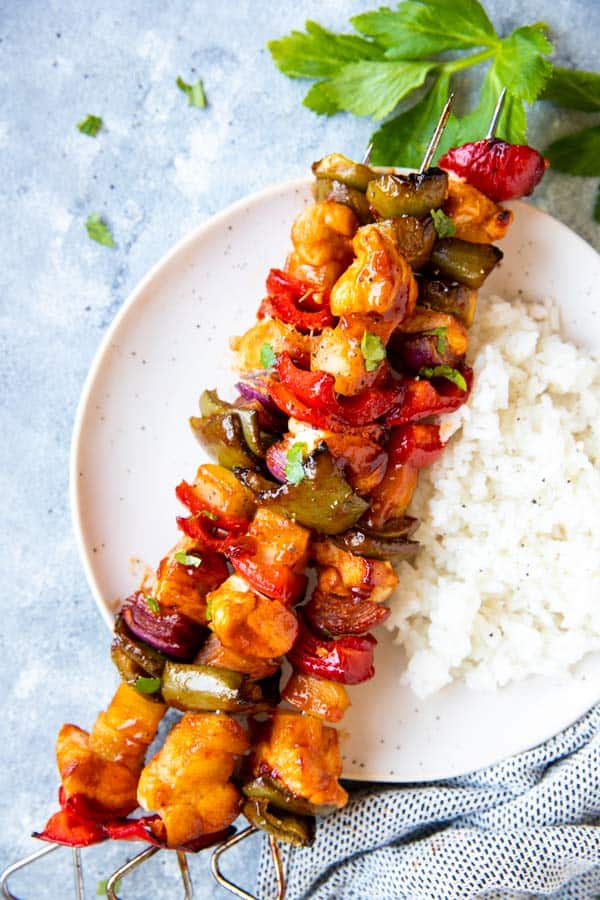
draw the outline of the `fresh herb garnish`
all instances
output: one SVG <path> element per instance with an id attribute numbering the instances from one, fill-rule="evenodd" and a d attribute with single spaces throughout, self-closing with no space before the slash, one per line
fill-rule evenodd
<path id="1" fill-rule="evenodd" d="M 151 677 L 139 676 L 134 683 L 134 688 L 139 692 L 145 694 L 152 694 L 157 692 L 161 686 L 161 679 L 157 677 Z"/>
<path id="2" fill-rule="evenodd" d="M 308 451 L 308 447 L 306 443 L 302 442 L 295 442 L 288 450 L 286 454 L 286 460 L 285 473 L 287 481 L 292 484 L 299 484 L 305 477 L 305 471 L 303 462 L 304 458 Z"/>
<path id="3" fill-rule="evenodd" d="M 202 558 L 199 556 L 191 554 L 188 554 L 183 551 L 179 551 L 174 554 L 174 559 L 179 563 L 185 566 L 189 566 L 197 568 L 202 564 Z"/>
<path id="4" fill-rule="evenodd" d="M 544 153 L 549 159 L 552 168 L 568 174 L 586 176 L 600 176 L 600 124 L 568 135 L 559 139 L 546 148 Z"/>
<path id="5" fill-rule="evenodd" d="M 456 227 L 454 221 L 450 217 L 446 215 L 442 209 L 432 210 L 430 212 L 437 235 L 440 239 L 454 236 L 456 232 Z"/>
<path id="6" fill-rule="evenodd" d="M 80 132 L 89 136 L 95 137 L 103 125 L 103 121 L 101 117 L 93 115 L 87 115 L 85 119 L 78 123 L 76 127 Z"/>
<path id="7" fill-rule="evenodd" d="M 260 358 L 261 364 L 263 368 L 270 368 L 275 365 L 276 359 L 276 355 L 271 344 L 267 343 L 264 343 L 261 348 L 260 353 Z"/>
<path id="8" fill-rule="evenodd" d="M 85 226 L 89 237 L 100 244 L 110 247 L 116 247 L 109 227 L 102 220 L 99 214 L 90 214 L 85 222 Z"/>
<path id="9" fill-rule="evenodd" d="M 107 896 L 107 888 L 109 879 L 104 879 L 98 882 L 96 893 L 97 896 Z M 119 893 L 121 886 L 121 881 L 120 879 L 115 882 L 113 889 L 115 893 Z"/>
<path id="10" fill-rule="evenodd" d="M 460 371 L 451 367 L 443 365 L 432 367 L 422 367 L 419 371 L 418 375 L 422 378 L 428 379 L 441 377 L 452 382 L 463 391 L 467 392 L 467 384 L 465 379 Z"/>
<path id="11" fill-rule="evenodd" d="M 199 515 L 210 519 L 211 520 L 217 520 L 219 516 L 215 513 L 208 510 L 200 510 Z"/>
<path id="12" fill-rule="evenodd" d="M 360 347 L 364 360 L 365 370 L 368 372 L 374 371 L 386 357 L 386 351 L 385 346 L 378 335 L 365 331 L 361 340 Z"/>
<path id="13" fill-rule="evenodd" d="M 151 611 L 155 614 L 160 614 L 160 606 L 158 601 L 155 596 L 150 595 L 146 595 L 145 598 L 147 604 Z"/>
<path id="14" fill-rule="evenodd" d="M 205 108 L 207 104 L 206 96 L 204 90 L 203 83 L 200 78 L 197 83 L 193 85 L 187 83 L 179 76 L 176 81 L 177 86 L 188 96 L 188 105 L 191 106 L 201 108 Z"/>
<path id="15" fill-rule="evenodd" d="M 549 100 L 556 105 L 591 112 L 600 111 L 600 74 L 554 67 L 548 58 L 554 49 L 547 36 L 547 25 L 541 22 L 520 26 L 504 37 L 497 32 L 479 0 L 405 0 L 396 7 L 375 9 L 349 19 L 355 33 L 335 34 L 313 21 L 306 22 L 304 31 L 294 31 L 267 44 L 276 65 L 287 77 L 315 79 L 303 102 L 316 113 L 328 115 L 344 110 L 382 120 L 422 87 L 418 101 L 390 119 L 372 135 L 372 164 L 418 167 L 450 89 L 455 91 L 463 70 L 486 63 L 477 106 L 460 118 L 453 112 L 437 152 L 437 159 L 452 146 L 481 139 L 487 132 L 496 101 L 503 87 L 508 90 L 495 135 L 515 144 L 526 143 L 527 109 L 537 99 Z M 592 161 L 600 156 L 588 130 L 569 136 L 571 143 L 550 151 L 551 163 L 567 173 L 582 174 L 597 170 Z M 445 51 L 452 51 L 453 59 L 439 57 Z"/>
<path id="16" fill-rule="evenodd" d="M 423 335 L 436 337 L 436 349 L 439 354 L 443 354 L 445 352 L 447 344 L 447 327 L 440 327 L 422 332 Z"/>

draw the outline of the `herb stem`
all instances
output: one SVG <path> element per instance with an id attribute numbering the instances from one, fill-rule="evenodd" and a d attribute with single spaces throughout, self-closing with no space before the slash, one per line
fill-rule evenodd
<path id="1" fill-rule="evenodd" d="M 451 74 L 485 61 L 495 56 L 497 48 L 494 46 L 475 54 L 443 63 L 441 67 L 446 74 Z"/>

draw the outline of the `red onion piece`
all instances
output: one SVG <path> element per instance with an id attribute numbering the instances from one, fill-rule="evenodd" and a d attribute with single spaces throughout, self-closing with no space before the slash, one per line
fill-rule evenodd
<path id="1" fill-rule="evenodd" d="M 192 659 L 205 639 L 207 632 L 206 628 L 195 623 L 182 614 L 175 612 L 158 614 L 151 611 L 143 592 L 139 591 L 130 596 L 124 603 L 122 611 L 123 619 L 132 634 L 156 649 L 171 657 L 187 661 Z"/>

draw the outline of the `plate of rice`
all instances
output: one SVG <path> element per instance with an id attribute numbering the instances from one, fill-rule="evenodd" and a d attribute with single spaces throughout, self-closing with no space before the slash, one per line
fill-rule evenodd
<path id="1" fill-rule="evenodd" d="M 481 291 L 467 358 L 476 376 L 469 404 L 444 418 L 443 431 L 451 439 L 441 460 L 423 472 L 410 512 L 420 518 L 420 552 L 412 562 L 399 565 L 400 584 L 390 603 L 393 613 L 378 634 L 375 679 L 350 690 L 352 703 L 341 730 L 345 778 L 375 781 L 425 781 L 464 774 L 536 745 L 576 720 L 600 697 L 600 313 L 596 298 L 600 275 L 600 256 L 568 228 L 527 203 L 514 202 L 515 220 L 502 246 L 505 258 Z M 102 344 L 83 391 L 74 432 L 71 477 L 72 506 L 79 549 L 93 594 L 109 626 L 121 599 L 138 587 L 144 564 L 155 565 L 176 536 L 174 486 L 206 460 L 186 421 L 196 410 L 198 393 L 208 384 L 230 394 L 235 379 L 228 356 L 229 339 L 251 325 L 267 271 L 287 256 L 291 221 L 310 197 L 310 181 L 303 179 L 269 188 L 228 208 L 183 240 L 148 274 L 124 305 Z"/>

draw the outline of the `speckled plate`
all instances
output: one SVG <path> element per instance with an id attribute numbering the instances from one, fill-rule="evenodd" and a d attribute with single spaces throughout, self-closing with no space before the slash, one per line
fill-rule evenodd
<path id="1" fill-rule="evenodd" d="M 71 482 L 73 515 L 80 552 L 92 591 L 108 626 L 120 600 L 139 584 L 139 560 L 155 565 L 176 539 L 175 515 L 180 512 L 172 490 L 182 477 L 190 478 L 204 456 L 186 424 L 189 415 L 195 413 L 200 390 L 215 386 L 227 392 L 234 382 L 228 366 L 228 337 L 242 333 L 253 321 L 269 267 L 282 263 L 289 248 L 290 223 L 310 197 L 308 179 L 273 186 L 226 209 L 177 245 L 141 282 L 118 314 L 97 355 L 83 391 L 73 437 Z M 358 780 L 423 781 L 466 773 L 537 744 L 571 723 L 599 698 L 600 656 L 588 657 L 569 679 L 532 678 L 491 694 L 474 692 L 457 682 L 424 702 L 398 683 L 404 660 L 385 629 L 379 629 L 375 680 L 351 690 L 353 705 L 343 724 L 344 776 Z M 504 244 L 505 260 L 486 285 L 486 291 L 510 296 L 549 297 L 561 304 L 567 335 L 584 346 L 600 347 L 600 320 L 592 299 L 600 278 L 600 259 L 593 249 L 562 224 L 529 205 L 515 202 L 516 219 Z"/>

